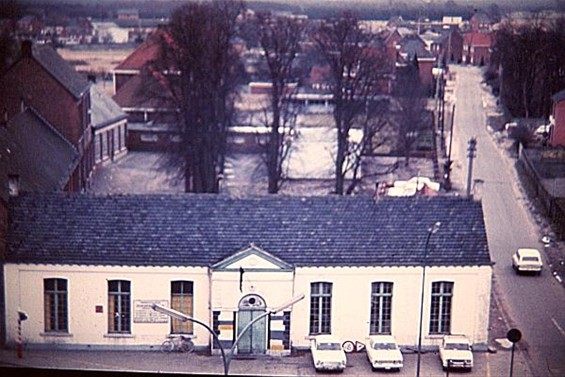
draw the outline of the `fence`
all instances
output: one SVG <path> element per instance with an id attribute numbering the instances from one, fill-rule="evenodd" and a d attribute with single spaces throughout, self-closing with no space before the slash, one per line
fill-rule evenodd
<path id="1" fill-rule="evenodd" d="M 552 224 L 557 237 L 561 239 L 565 239 L 565 199 L 561 192 L 565 186 L 565 178 L 560 178 L 554 177 L 550 179 L 542 177 L 534 161 L 546 158 L 554 158 L 561 161 L 565 161 L 565 154 L 560 151 L 553 152 L 552 156 L 542 151 L 530 149 L 520 148 L 519 159 L 525 173 L 526 182 L 530 193 L 535 198 L 541 203 L 542 207 Z"/>

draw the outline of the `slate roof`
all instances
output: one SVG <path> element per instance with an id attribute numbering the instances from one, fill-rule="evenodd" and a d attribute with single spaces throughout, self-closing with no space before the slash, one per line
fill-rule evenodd
<path id="1" fill-rule="evenodd" d="M 416 54 L 420 58 L 428 57 L 432 57 L 434 55 L 426 49 L 426 45 L 424 41 L 419 36 L 415 35 L 410 35 L 405 37 L 401 41 L 397 42 L 400 47 L 400 51 L 407 54 L 410 61 Z"/>
<path id="2" fill-rule="evenodd" d="M 552 96 L 552 100 L 555 102 L 559 102 L 565 99 L 565 89 L 558 92 Z"/>
<path id="3" fill-rule="evenodd" d="M 142 74 L 138 74 L 129 79 L 112 98 L 121 108 L 143 108 L 176 109 L 170 89 L 167 87 L 167 83 L 160 73 L 156 72 L 149 72 L 144 70 Z"/>
<path id="4" fill-rule="evenodd" d="M 437 221 L 443 222 L 441 228 L 430 240 L 427 262 L 432 265 L 491 265 L 481 203 L 467 199 L 443 197 L 384 198 L 378 202 L 369 197 L 296 197 L 270 196 L 248 199 L 236 199 L 218 195 L 136 195 L 102 196 L 72 193 L 24 193 L 9 200 L 9 222 L 6 262 L 61 264 L 162 266 L 209 266 L 219 262 L 252 243 L 281 260 L 296 266 L 407 266 L 420 264 L 429 228 Z"/>
<path id="5" fill-rule="evenodd" d="M 90 91 L 91 105 L 91 117 L 92 125 L 96 130 L 115 123 L 127 118 L 127 116 L 116 102 L 106 94 L 97 89 L 95 85 L 91 85 Z"/>
<path id="6" fill-rule="evenodd" d="M 9 174 L 16 174 L 20 176 L 20 186 L 22 190 L 31 191 L 54 191 L 63 189 L 78 161 L 78 150 L 71 144 L 57 131 L 30 108 L 14 117 L 8 122 L 7 127 L 0 127 L 0 197 L 7 199 L 8 187 L 7 179 Z"/>
<path id="7" fill-rule="evenodd" d="M 32 50 L 33 58 L 62 85 L 78 100 L 89 88 L 89 82 L 84 76 L 75 71 L 73 67 L 65 60 L 51 47 L 46 45 L 42 46 L 34 44 Z"/>

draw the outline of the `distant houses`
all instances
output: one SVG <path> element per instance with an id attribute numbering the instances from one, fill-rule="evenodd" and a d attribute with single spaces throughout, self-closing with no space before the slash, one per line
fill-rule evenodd
<path id="1" fill-rule="evenodd" d="M 1 135 L 8 151 L 4 151 L 2 163 L 5 170 L 0 179 L 3 192 L 7 192 L 8 176 L 19 177 L 20 189 L 24 191 L 84 191 L 88 189 L 93 171 L 96 164 L 125 150 L 125 139 L 127 120 L 121 109 L 106 95 L 97 90 L 88 79 L 74 70 L 51 46 L 33 44 L 29 40 L 21 43 L 21 55 L 0 78 L 0 108 L 2 112 L 2 122 L 7 131 Z M 45 142 L 38 144 L 38 139 Z"/>

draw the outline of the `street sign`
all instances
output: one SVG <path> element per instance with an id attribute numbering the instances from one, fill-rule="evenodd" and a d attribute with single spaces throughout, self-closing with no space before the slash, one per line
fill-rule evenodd
<path id="1" fill-rule="evenodd" d="M 519 342 L 520 341 L 522 336 L 521 332 L 517 329 L 514 328 L 514 329 L 509 330 L 507 333 L 507 338 L 510 342 L 515 343 Z"/>

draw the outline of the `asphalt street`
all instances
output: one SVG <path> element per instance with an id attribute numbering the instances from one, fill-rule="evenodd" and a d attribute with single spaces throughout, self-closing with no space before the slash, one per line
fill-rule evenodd
<path id="1" fill-rule="evenodd" d="M 456 105 L 454 133 L 455 157 L 459 173 L 463 175 L 457 180 L 459 185 L 465 184 L 469 168 L 467 153 L 468 142 L 473 136 L 477 141 L 477 151 L 472 170 L 472 182 L 476 179 L 483 181 L 481 193 L 490 252 L 494 263 L 494 280 L 500 295 L 499 300 L 509 318 L 508 326 L 517 328 L 524 334 L 520 344 L 531 364 L 535 376 L 565 376 L 565 292 L 560 283 L 556 281 L 547 267 L 540 277 L 516 275 L 511 266 L 511 255 L 520 247 L 531 247 L 541 249 L 543 254 L 544 247 L 540 241 L 542 234 L 532 215 L 528 209 L 528 197 L 521 189 L 514 164 L 516 160 L 511 158 L 495 143 L 492 132 L 486 127 L 485 104 L 489 96 L 487 88 L 481 85 L 481 72 L 479 68 L 467 66 L 453 66 L 452 70 L 456 77 L 455 93 Z"/>

